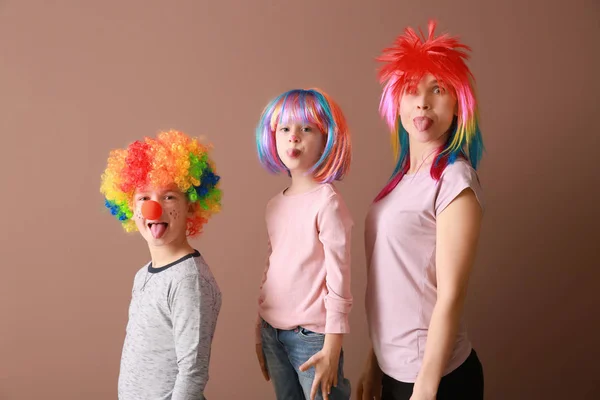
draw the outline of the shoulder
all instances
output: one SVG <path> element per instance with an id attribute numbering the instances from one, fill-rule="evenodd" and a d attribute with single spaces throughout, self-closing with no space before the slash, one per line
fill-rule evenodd
<path id="1" fill-rule="evenodd" d="M 140 279 L 148 273 L 148 268 L 150 264 L 151 263 L 146 263 L 144 266 L 138 269 L 134 277 L 134 281 L 136 281 L 139 279 Z"/>
<path id="2" fill-rule="evenodd" d="M 352 224 L 352 219 L 346 203 L 343 197 L 338 190 L 333 184 L 323 184 L 323 188 L 319 191 L 317 200 L 319 205 L 319 213 L 321 216 L 326 215 L 334 215 L 348 221 L 349 224 Z"/>
<path id="3" fill-rule="evenodd" d="M 275 206 L 279 203 L 280 203 L 284 196 L 283 195 L 283 191 L 281 190 L 277 192 L 277 193 L 270 197 L 266 204 L 265 209 L 267 213 Z"/>
<path id="4" fill-rule="evenodd" d="M 483 192 L 478 174 L 472 166 L 464 159 L 458 159 L 452 164 L 448 165 L 445 169 L 436 185 L 437 185 L 436 211 L 439 213 L 457 197 L 461 193 L 467 189 L 472 190 L 476 197 L 482 208 L 484 207 Z"/>
<path id="5" fill-rule="evenodd" d="M 480 184 L 478 175 L 474 168 L 471 166 L 467 160 L 461 158 L 456 160 L 453 164 L 450 164 L 446 167 L 441 176 L 440 181 L 444 182 L 461 181 L 466 181 L 475 183 Z"/>

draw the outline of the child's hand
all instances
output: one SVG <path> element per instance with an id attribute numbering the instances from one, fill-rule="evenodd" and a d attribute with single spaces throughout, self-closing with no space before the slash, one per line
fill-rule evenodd
<path id="1" fill-rule="evenodd" d="M 315 354 L 306 362 L 299 367 L 300 371 L 305 372 L 311 367 L 315 367 L 315 376 L 311 390 L 310 400 L 314 400 L 320 384 L 323 400 L 328 400 L 330 392 L 332 386 L 337 386 L 339 360 L 341 352 L 341 341 L 342 335 L 326 335 L 325 345 L 322 350 Z"/>
<path id="2" fill-rule="evenodd" d="M 266 381 L 270 381 L 270 378 L 266 364 L 264 354 L 262 347 L 262 344 L 258 343 L 260 344 L 256 344 L 256 352 L 259 363 L 261 370 L 262 373 Z"/>

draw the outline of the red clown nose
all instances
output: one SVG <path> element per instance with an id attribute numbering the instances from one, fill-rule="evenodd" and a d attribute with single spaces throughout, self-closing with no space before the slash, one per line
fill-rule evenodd
<path id="1" fill-rule="evenodd" d="M 148 200 L 143 203 L 141 211 L 144 218 L 150 220 L 155 220 L 159 219 L 162 214 L 162 209 L 161 205 L 157 202 L 152 200 Z"/>

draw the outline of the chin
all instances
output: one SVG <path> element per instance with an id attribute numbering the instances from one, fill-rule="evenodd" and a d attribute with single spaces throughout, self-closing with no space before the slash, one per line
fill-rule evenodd
<path id="1" fill-rule="evenodd" d="M 413 131 L 408 131 L 409 137 L 418 142 L 423 143 L 429 143 L 439 141 L 444 139 L 444 133 L 426 131 L 422 132 L 415 130 Z"/>

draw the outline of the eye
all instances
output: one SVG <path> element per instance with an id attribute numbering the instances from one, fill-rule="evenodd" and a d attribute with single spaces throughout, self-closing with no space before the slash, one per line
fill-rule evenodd
<path id="1" fill-rule="evenodd" d="M 281 127 L 279 130 L 282 132 L 289 132 L 289 128 L 287 127 Z"/>
<path id="2" fill-rule="evenodd" d="M 165 198 L 165 200 L 175 200 L 176 198 L 176 196 L 172 195 L 166 195 Z"/>
<path id="3" fill-rule="evenodd" d="M 149 200 L 149 197 L 147 196 L 140 196 L 139 198 L 138 196 L 138 201 L 145 201 Z"/>
<path id="4" fill-rule="evenodd" d="M 445 89 L 439 86 L 435 86 L 433 89 L 433 93 L 436 94 L 445 94 Z"/>
<path id="5" fill-rule="evenodd" d="M 307 126 L 308 127 L 303 127 L 302 130 L 304 132 L 312 132 L 313 130 L 312 128 Z"/>

